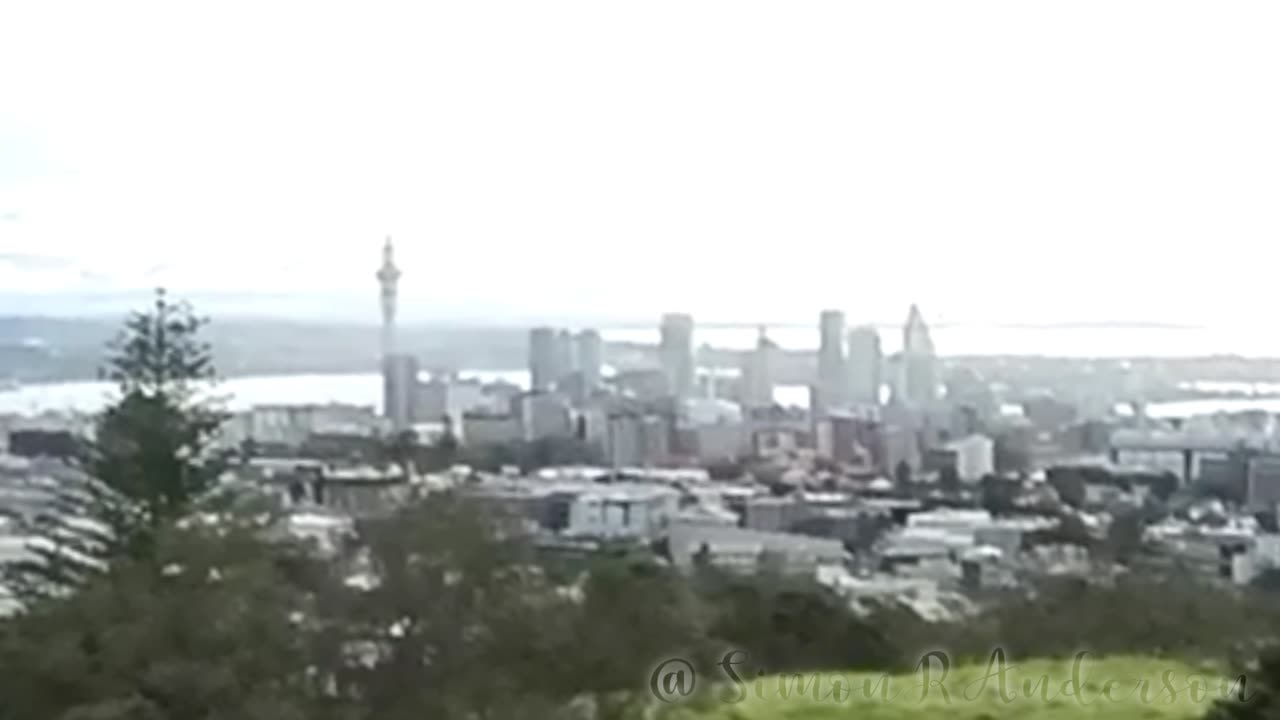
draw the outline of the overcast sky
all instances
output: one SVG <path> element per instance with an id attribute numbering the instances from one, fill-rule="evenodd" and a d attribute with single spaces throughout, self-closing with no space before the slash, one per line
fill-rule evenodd
<path id="1" fill-rule="evenodd" d="M 7 313 L 73 307 L 80 297 L 163 285 L 196 296 L 220 293 L 226 309 L 377 319 L 374 273 L 383 236 L 395 237 L 404 273 L 402 294 L 406 317 L 650 316 L 681 309 L 706 319 L 815 318 L 820 307 L 843 307 L 853 319 L 899 319 L 914 300 L 934 319 L 1239 322 L 1275 313 L 1280 224 L 1280 3 L 1267 2 L 786 2 L 712 1 L 316 2 L 171 2 L 0 2 L 0 291 Z"/>

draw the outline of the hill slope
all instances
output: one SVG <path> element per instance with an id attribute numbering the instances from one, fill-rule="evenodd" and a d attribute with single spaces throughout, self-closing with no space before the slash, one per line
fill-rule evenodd
<path id="1" fill-rule="evenodd" d="M 742 682 L 733 682 L 717 667 L 712 680 L 724 684 L 711 692 L 714 697 L 682 706 L 666 703 L 662 717 L 695 720 L 771 720 L 778 718 L 817 720 L 854 717 L 882 720 L 946 717 L 950 720 L 971 720 L 1001 718 L 1047 718 L 1065 720 L 1077 718 L 1202 718 L 1217 698 L 1240 695 L 1237 679 L 1175 661 L 1146 658 L 1097 658 L 1089 656 L 1077 664 L 1071 660 L 996 663 L 944 668 L 939 660 L 932 661 L 928 670 L 888 677 L 863 673 L 830 673 L 758 677 L 744 667 L 736 670 Z"/>

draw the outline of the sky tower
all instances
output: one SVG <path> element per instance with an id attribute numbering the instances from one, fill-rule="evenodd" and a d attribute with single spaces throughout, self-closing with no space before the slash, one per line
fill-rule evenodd
<path id="1" fill-rule="evenodd" d="M 401 273 L 395 264 L 393 247 L 389 237 L 383 247 L 382 264 L 376 275 L 380 288 L 382 319 L 381 347 L 383 379 L 383 415 L 391 421 L 394 430 L 404 430 L 410 428 L 415 418 L 414 398 L 416 394 L 418 370 L 416 359 L 411 355 L 398 355 L 396 345 L 396 315 L 398 282 Z"/>
<path id="2" fill-rule="evenodd" d="M 401 274 L 394 261 L 394 249 L 389 236 L 385 242 L 382 254 L 382 263 L 376 275 L 380 288 L 382 320 L 381 352 L 384 360 L 394 354 L 396 350 L 395 346 L 396 334 L 395 329 L 398 283 Z"/>

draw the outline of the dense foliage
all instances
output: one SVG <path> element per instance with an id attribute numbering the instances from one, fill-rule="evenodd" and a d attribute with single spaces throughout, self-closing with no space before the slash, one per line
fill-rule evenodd
<path id="1" fill-rule="evenodd" d="M 1 627 L 0 645 L 0 719 L 56 718 L 106 720 L 156 718 L 243 718 L 247 720 L 302 720 L 310 691 L 305 637 L 289 619 L 302 607 L 277 560 L 281 557 L 245 530 L 169 529 L 161 533 L 154 562 L 121 556 L 68 597 L 43 600 Z"/>

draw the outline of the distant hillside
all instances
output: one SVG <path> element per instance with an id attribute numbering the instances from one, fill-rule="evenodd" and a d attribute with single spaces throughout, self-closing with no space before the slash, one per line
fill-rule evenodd
<path id="1" fill-rule="evenodd" d="M 267 320 L 226 320 L 214 318 L 204 334 L 214 347 L 216 363 L 222 375 L 377 371 L 379 361 L 379 331 L 374 325 L 308 323 Z M 0 317 L 0 378 L 15 378 L 27 381 L 95 378 L 104 347 L 119 327 L 119 320 L 94 319 L 90 320 L 32 317 Z M 526 331 L 509 328 L 477 328 L 409 326 L 399 332 L 400 349 L 419 356 L 425 368 L 507 369 L 524 367 L 527 362 Z"/>

